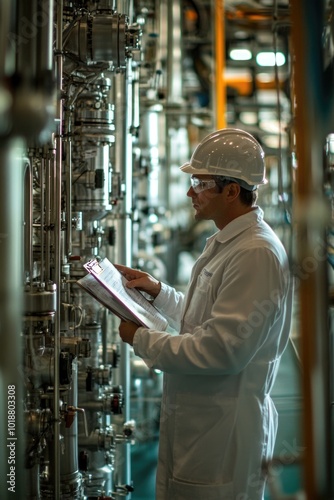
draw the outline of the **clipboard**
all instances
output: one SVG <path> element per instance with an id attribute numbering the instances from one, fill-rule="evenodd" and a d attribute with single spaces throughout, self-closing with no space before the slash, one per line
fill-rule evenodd
<path id="1" fill-rule="evenodd" d="M 101 260 L 93 259 L 85 264 L 84 267 L 88 273 L 87 275 L 77 281 L 77 284 L 97 300 L 105 307 L 121 319 L 134 322 L 140 326 L 161 331 L 165 331 L 168 325 L 167 321 L 147 298 L 136 289 L 127 289 L 126 284 L 127 280 L 115 267 L 107 258 Z"/>

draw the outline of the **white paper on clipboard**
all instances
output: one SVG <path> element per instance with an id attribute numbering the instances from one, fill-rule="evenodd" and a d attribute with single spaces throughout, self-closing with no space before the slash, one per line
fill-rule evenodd
<path id="1" fill-rule="evenodd" d="M 139 325 L 152 329 L 163 331 L 167 328 L 168 322 L 151 303 L 137 289 L 127 289 L 125 285 L 127 280 L 112 264 L 106 257 L 100 261 L 94 259 L 83 265 L 89 274 L 76 282 L 101 303 L 120 318 L 132 321 Z"/>

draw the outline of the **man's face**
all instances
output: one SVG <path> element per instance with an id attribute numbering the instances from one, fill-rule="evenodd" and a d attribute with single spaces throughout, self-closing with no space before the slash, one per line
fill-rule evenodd
<path id="1" fill-rule="evenodd" d="M 191 198 L 193 206 L 195 210 L 195 220 L 214 220 L 217 212 L 221 212 L 222 208 L 217 199 L 220 193 L 216 184 L 211 175 L 194 175 L 191 179 L 192 185 L 187 192 L 187 196 Z"/>

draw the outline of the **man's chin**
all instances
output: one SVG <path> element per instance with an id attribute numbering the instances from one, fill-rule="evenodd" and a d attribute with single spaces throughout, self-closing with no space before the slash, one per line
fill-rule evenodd
<path id="1" fill-rule="evenodd" d="M 194 215 L 195 220 L 202 220 L 206 218 L 202 215 L 204 214 L 202 214 L 196 210 L 195 214 Z"/>

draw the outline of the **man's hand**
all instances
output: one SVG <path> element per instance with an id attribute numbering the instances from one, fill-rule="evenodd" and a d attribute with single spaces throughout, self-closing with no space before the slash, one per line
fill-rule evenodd
<path id="1" fill-rule="evenodd" d="M 128 281 L 126 285 L 129 288 L 136 288 L 149 294 L 154 298 L 158 295 L 161 289 L 161 283 L 156 279 L 149 274 L 148 273 L 125 266 L 117 264 L 113 264 L 125 277 Z"/>
<path id="2" fill-rule="evenodd" d="M 121 320 L 119 327 L 119 333 L 122 340 L 132 346 L 133 344 L 133 339 L 136 332 L 139 327 L 138 326 L 138 325 L 130 321 L 127 321 Z"/>

